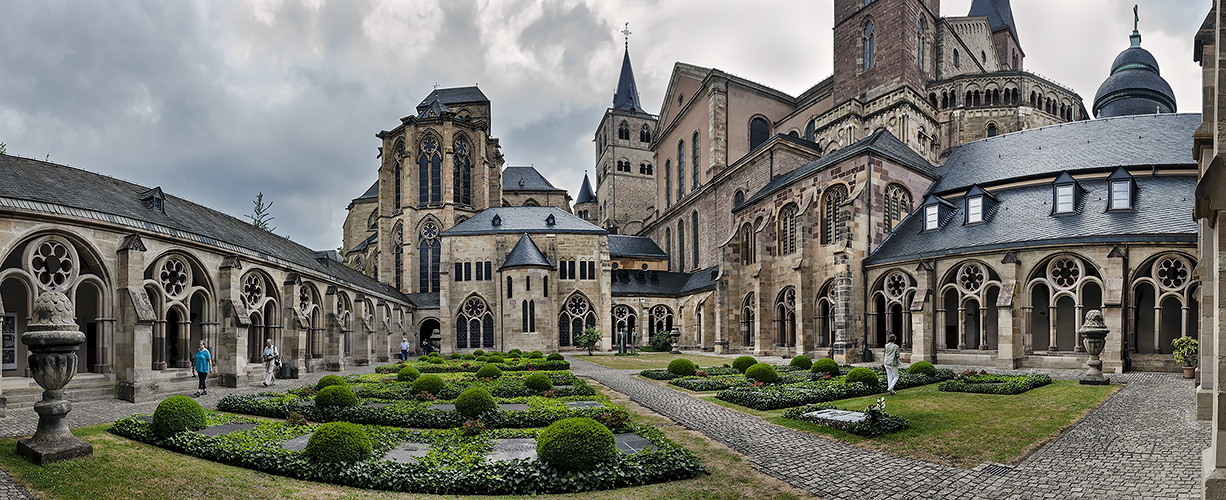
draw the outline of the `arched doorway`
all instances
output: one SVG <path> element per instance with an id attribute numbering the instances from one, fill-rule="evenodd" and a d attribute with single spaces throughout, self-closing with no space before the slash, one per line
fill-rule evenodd
<path id="1" fill-rule="evenodd" d="M 439 320 L 434 318 L 427 318 L 420 325 L 416 345 L 411 347 L 409 351 L 420 351 L 422 347 L 423 343 L 429 343 L 431 351 L 436 351 L 440 347 L 433 337 L 434 332 L 437 330 L 441 332 L 441 326 Z"/>

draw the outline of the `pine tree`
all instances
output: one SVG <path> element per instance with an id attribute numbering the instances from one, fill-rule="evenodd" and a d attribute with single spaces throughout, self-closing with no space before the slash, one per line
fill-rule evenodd
<path id="1" fill-rule="evenodd" d="M 254 226 L 265 231 L 272 232 L 277 228 L 270 226 L 270 222 L 276 219 L 269 213 L 274 202 L 270 202 L 265 205 L 262 193 L 261 191 L 253 202 L 254 204 L 253 213 L 245 216 L 249 218 Z"/>

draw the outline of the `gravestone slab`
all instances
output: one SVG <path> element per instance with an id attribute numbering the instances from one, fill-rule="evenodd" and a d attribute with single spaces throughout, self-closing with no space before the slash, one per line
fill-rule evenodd
<path id="1" fill-rule="evenodd" d="M 568 384 L 561 384 L 557 385 L 554 385 L 553 388 L 555 390 L 560 390 L 564 389 L 569 390 L 574 388 L 574 385 Z"/>
<path id="2" fill-rule="evenodd" d="M 493 448 L 485 457 L 491 461 L 506 461 L 520 459 L 527 459 L 534 460 L 537 458 L 536 447 L 536 440 L 532 438 L 503 438 L 503 439 L 493 439 Z"/>
<path id="3" fill-rule="evenodd" d="M 380 408 L 384 407 L 391 406 L 389 403 L 369 402 L 365 404 L 362 406 L 369 408 Z"/>
<path id="4" fill-rule="evenodd" d="M 644 437 L 634 433 L 617 433 L 615 436 L 615 445 L 618 451 L 624 454 L 630 454 L 648 450 L 657 449 L 657 447 Z"/>
<path id="5" fill-rule="evenodd" d="M 314 399 L 310 399 L 308 400 L 299 400 L 298 399 L 297 404 L 303 406 L 315 406 L 315 401 Z"/>
<path id="6" fill-rule="evenodd" d="M 282 443 L 282 448 L 289 451 L 303 451 L 313 433 L 308 433 L 301 436 L 287 440 Z"/>
<path id="7" fill-rule="evenodd" d="M 502 412 L 511 411 L 521 411 L 529 409 L 529 405 L 521 403 L 508 403 L 504 404 L 498 404 L 498 410 Z"/>
<path id="8" fill-rule="evenodd" d="M 454 404 L 444 403 L 440 403 L 438 404 L 433 404 L 427 407 L 430 409 L 451 412 L 455 412 L 456 410 Z"/>
<path id="9" fill-rule="evenodd" d="M 227 424 L 210 427 L 205 429 L 192 431 L 197 434 L 207 436 L 216 436 L 238 432 L 256 428 L 258 424 L 252 423 L 230 423 L 232 424 Z"/>
<path id="10" fill-rule="evenodd" d="M 426 443 L 419 443 L 405 442 L 388 451 L 384 458 L 386 460 L 401 463 L 416 463 L 418 459 L 427 455 L 431 448 L 431 445 Z"/>
<path id="11" fill-rule="evenodd" d="M 135 420 L 143 421 L 148 423 L 152 423 L 153 419 L 153 415 L 142 415 L 144 416 L 134 417 Z"/>
<path id="12" fill-rule="evenodd" d="M 593 401 L 569 401 L 564 403 L 571 409 L 598 408 L 604 407 L 604 405 L 599 402 Z"/>
<path id="13" fill-rule="evenodd" d="M 835 409 L 822 410 L 804 413 L 802 417 L 815 420 L 824 420 L 851 423 L 859 423 L 865 421 L 867 417 L 863 412 L 839 410 Z"/>

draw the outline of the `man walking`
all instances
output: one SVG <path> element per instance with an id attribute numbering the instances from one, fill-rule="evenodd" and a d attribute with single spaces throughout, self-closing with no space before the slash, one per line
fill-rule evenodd
<path id="1" fill-rule="evenodd" d="M 409 354 L 410 343 L 407 341 L 407 337 L 402 337 L 402 341 L 400 345 L 401 353 L 401 361 L 407 361 Z"/>
<path id="2" fill-rule="evenodd" d="M 887 343 L 884 350 L 884 366 L 887 376 L 887 389 L 890 394 L 896 394 L 894 388 L 899 376 L 899 365 L 900 349 L 896 342 L 896 336 L 890 333 L 887 338 Z"/>
<path id="3" fill-rule="evenodd" d="M 277 349 L 273 344 L 272 339 L 266 339 L 266 344 L 264 348 L 263 354 L 266 366 L 266 377 L 262 384 L 266 387 L 275 385 L 275 373 L 279 365 L 279 353 Z"/>

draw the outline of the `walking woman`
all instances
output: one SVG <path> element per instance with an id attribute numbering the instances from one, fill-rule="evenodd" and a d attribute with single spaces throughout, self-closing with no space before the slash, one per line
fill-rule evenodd
<path id="1" fill-rule="evenodd" d="M 194 396 L 207 395 L 206 385 L 206 381 L 209 371 L 211 359 L 211 354 L 202 339 L 199 343 L 197 352 L 195 355 L 194 367 L 199 379 L 199 383 L 198 390 Z"/>
<path id="2" fill-rule="evenodd" d="M 899 377 L 899 365 L 900 349 L 896 342 L 896 336 L 890 333 L 887 338 L 887 343 L 884 350 L 884 366 L 887 376 L 887 390 L 891 395 L 896 394 L 894 389 Z"/>

